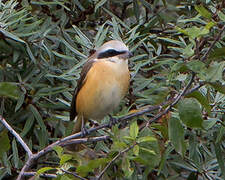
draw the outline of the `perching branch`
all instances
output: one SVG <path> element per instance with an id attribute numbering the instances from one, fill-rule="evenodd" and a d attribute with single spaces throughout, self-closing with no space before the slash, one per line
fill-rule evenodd
<path id="1" fill-rule="evenodd" d="M 90 138 L 86 138 L 76 139 L 82 136 L 81 132 L 74 134 L 71 135 L 61 139 L 51 144 L 35 154 L 33 154 L 26 144 L 19 135 L 19 134 L 14 131 L 12 127 L 1 117 L 0 119 L 4 126 L 15 136 L 22 146 L 27 152 L 29 158 L 20 172 L 18 177 L 17 180 L 21 180 L 24 175 L 26 175 L 25 172 L 30 169 L 34 162 L 42 156 L 52 151 L 53 151 L 53 147 L 57 145 L 62 146 L 66 146 L 72 144 L 77 144 L 89 142 L 94 142 L 101 141 L 111 138 L 108 136 L 94 137 Z M 168 112 L 168 108 L 169 110 L 181 97 L 199 89 L 205 83 L 200 83 L 199 85 L 189 90 L 183 90 L 183 92 L 174 99 L 174 98 L 164 102 L 159 105 L 155 106 L 151 106 L 143 109 L 137 112 L 118 118 L 118 123 L 120 123 L 124 121 L 129 120 L 133 118 L 144 114 L 150 112 L 161 109 L 162 106 L 165 106 L 170 104 L 170 106 L 168 106 L 166 110 L 164 110 L 161 114 L 157 115 L 154 119 L 161 117 L 164 113 Z M 87 130 L 88 134 L 92 133 L 104 128 L 109 128 L 111 123 L 107 123 Z"/>
<path id="2" fill-rule="evenodd" d="M 53 174 L 43 173 L 45 174 L 41 174 L 40 177 L 47 178 L 57 178 L 57 175 Z M 35 172 L 24 172 L 23 176 L 34 176 L 38 173 Z"/>
<path id="3" fill-rule="evenodd" d="M 79 144 L 89 142 L 94 142 L 106 140 L 110 138 L 109 136 L 102 136 L 100 137 L 92 137 L 88 138 L 74 139 L 69 139 L 68 141 L 68 137 L 62 139 L 57 141 L 56 142 L 51 144 L 37 153 L 30 156 L 25 164 L 22 169 L 17 178 L 17 180 L 21 180 L 24 175 L 25 171 L 26 171 L 31 167 L 34 162 L 42 156 L 52 151 L 53 151 L 53 147 L 57 145 L 60 146 L 65 146 L 73 144 Z M 66 141 L 63 139 L 67 139 Z"/>
<path id="4" fill-rule="evenodd" d="M 22 146 L 27 153 L 29 158 L 31 155 L 32 157 L 32 153 L 30 149 L 18 133 L 8 124 L 4 118 L 0 115 L 0 120 L 1 122 L 10 132 L 17 140 Z"/>
<path id="5" fill-rule="evenodd" d="M 101 179 L 103 175 L 107 170 L 113 163 L 114 162 L 122 155 L 127 152 L 135 146 L 137 144 L 134 144 L 121 151 L 111 160 L 101 172 L 97 177 L 97 180 L 100 180 Z"/>
<path id="6" fill-rule="evenodd" d="M 76 178 L 83 180 L 88 180 L 80 176 L 73 172 L 68 171 L 63 169 L 61 169 L 62 171 L 68 174 L 72 175 Z"/>
<path id="7" fill-rule="evenodd" d="M 82 136 L 81 132 L 74 134 L 71 135 L 61 139 L 51 144 L 35 154 L 33 154 L 22 139 L 5 120 L 1 117 L 0 119 L 4 126 L 18 139 L 21 139 L 17 141 L 19 141 L 23 147 L 27 152 L 29 157 L 27 161 L 20 172 L 18 178 L 17 176 L 17 180 L 21 180 L 24 175 L 26 175 L 25 172 L 30 169 L 34 162 L 42 156 L 52 151 L 53 151 L 53 147 L 57 145 L 62 146 L 66 146 L 72 144 L 77 144 L 89 142 L 94 142 L 101 141 L 111 138 L 108 136 L 94 137 L 90 138 L 86 138 L 76 139 Z M 129 120 L 133 118 L 144 114 L 150 112 L 161 109 L 161 107 L 167 105 L 171 104 L 170 107 L 174 102 L 174 98 L 155 106 L 151 106 L 143 109 L 137 112 L 118 118 L 118 123 L 120 123 L 124 121 Z M 92 133 L 104 128 L 109 128 L 111 123 L 107 123 L 87 130 L 88 134 Z M 203 85 L 205 85 L 202 83 L 188 91 L 185 90 L 185 93 L 176 97 L 182 97 L 180 96 L 186 95 L 198 89 Z M 158 116 L 156 115 L 159 119 L 159 114 Z M 177 101 L 179 100 L 178 98 Z"/>

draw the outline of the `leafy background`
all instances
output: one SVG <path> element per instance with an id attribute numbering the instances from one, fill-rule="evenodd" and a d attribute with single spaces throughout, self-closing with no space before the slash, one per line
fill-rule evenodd
<path id="1" fill-rule="evenodd" d="M 142 129 L 138 130 L 141 125 L 156 115 L 159 111 L 150 112 L 131 120 L 121 127 L 116 125 L 112 130 L 100 130 L 93 135 L 110 135 L 112 141 L 100 141 L 96 143 L 87 143 L 89 148 L 71 155 L 60 147 L 56 146 L 55 151 L 39 158 L 30 171 L 37 172 L 36 178 L 44 172 L 55 175 L 60 179 L 72 179 L 73 177 L 62 170 L 74 172 L 80 176 L 88 178 L 97 176 L 108 163 L 112 163 L 102 177 L 108 179 L 225 179 L 225 161 L 225 135 L 225 90 L 224 81 L 225 33 L 219 34 L 225 23 L 225 0 L 122 0 L 89 0 L 85 1 L 71 0 L 38 1 L 32 0 L 1 0 L 0 5 L 0 113 L 6 120 L 20 135 L 34 153 L 61 138 L 71 134 L 72 122 L 69 122 L 69 109 L 73 91 L 81 69 L 87 57 L 98 47 L 108 40 L 115 39 L 123 40 L 134 54 L 129 63 L 131 75 L 131 86 L 128 94 L 114 114 L 116 118 L 132 112 L 136 112 L 149 105 L 157 105 L 174 97 L 186 87 L 193 73 L 195 77 L 191 84 L 191 88 L 200 85 L 197 89 L 183 98 L 166 114 L 157 121 Z M 0 124 L 0 178 L 13 178 L 17 176 L 27 159 L 26 153 L 16 139 Z M 108 122 L 107 116 L 102 122 Z M 119 154 L 118 159 L 113 160 Z"/>

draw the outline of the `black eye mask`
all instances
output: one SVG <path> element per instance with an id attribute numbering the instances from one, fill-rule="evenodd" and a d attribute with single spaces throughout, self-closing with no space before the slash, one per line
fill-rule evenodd
<path id="1" fill-rule="evenodd" d="M 126 53 L 126 51 L 117 51 L 113 49 L 108 49 L 108 50 L 99 54 L 97 58 L 99 59 L 112 57 L 115 56 Z"/>

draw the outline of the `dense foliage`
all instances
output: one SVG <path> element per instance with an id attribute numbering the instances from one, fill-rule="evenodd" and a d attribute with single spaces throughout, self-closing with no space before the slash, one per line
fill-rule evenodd
<path id="1" fill-rule="evenodd" d="M 225 81 L 224 77 L 225 61 L 225 33 L 223 32 L 225 23 L 225 1 L 217 0 L 90 0 L 83 1 L 69 0 L 39 1 L 35 0 L 1 0 L 0 5 L 0 114 L 21 137 L 34 153 L 39 151 L 57 140 L 70 135 L 73 122 L 69 122 L 69 110 L 73 92 L 83 64 L 95 48 L 112 39 L 119 39 L 126 43 L 135 56 L 130 59 L 131 84 L 129 93 L 115 112 L 113 117 L 119 117 L 138 112 L 146 108 L 161 104 L 165 105 L 154 111 L 150 111 L 127 121 L 110 129 L 104 128 L 88 136 L 111 136 L 108 140 L 85 144 L 87 148 L 79 152 L 71 154 L 59 146 L 55 146 L 53 151 L 37 159 L 29 171 L 35 172 L 37 177 L 44 173 L 63 179 L 72 179 L 76 175 L 85 178 L 95 177 L 103 171 L 103 179 L 225 179 Z M 0 179 L 16 177 L 24 165 L 28 157 L 25 150 L 12 134 L 4 126 L 0 124 Z M 110 119 L 106 117 L 101 123 L 107 123 Z M 168 108 L 164 114 L 159 113 Z M 166 102 L 173 103 L 170 107 Z M 108 165 L 107 171 L 102 170 Z"/>

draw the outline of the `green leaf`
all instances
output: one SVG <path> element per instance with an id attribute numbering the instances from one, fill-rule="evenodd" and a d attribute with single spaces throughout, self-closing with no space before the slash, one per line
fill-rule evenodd
<path id="1" fill-rule="evenodd" d="M 224 14 L 220 11 L 219 10 L 218 15 L 221 21 L 222 20 L 224 23 L 225 21 L 225 14 Z"/>
<path id="2" fill-rule="evenodd" d="M 13 162 L 15 167 L 18 168 L 19 168 L 19 160 L 20 162 L 18 151 L 17 144 L 15 139 L 13 139 L 12 144 L 13 158 Z"/>
<path id="3" fill-rule="evenodd" d="M 3 96 L 15 99 L 18 99 L 20 95 L 20 92 L 18 86 L 17 87 L 16 83 L 8 82 L 0 82 L 0 96 Z"/>
<path id="4" fill-rule="evenodd" d="M 150 136 L 143 136 L 145 137 L 141 137 L 137 139 L 137 143 L 148 142 L 156 141 L 158 140 L 154 137 Z"/>
<path id="5" fill-rule="evenodd" d="M 139 146 L 137 145 L 135 145 L 133 149 L 133 152 L 135 156 L 138 156 L 139 154 Z"/>
<path id="6" fill-rule="evenodd" d="M 209 82 L 214 82 L 218 80 L 219 81 L 223 81 L 223 78 L 222 77 L 225 66 L 225 62 L 224 61 L 222 62 L 212 62 L 214 63 L 209 65 L 211 66 L 207 69 L 206 78 L 205 80 Z"/>
<path id="7" fill-rule="evenodd" d="M 209 86 L 210 85 L 218 91 L 223 94 L 225 94 L 225 85 L 218 81 L 216 82 L 208 82 Z"/>
<path id="8" fill-rule="evenodd" d="M 224 54 L 225 50 L 225 47 L 220 47 L 222 48 L 217 48 L 212 51 L 211 52 L 209 55 L 209 59 L 220 59 L 225 57 L 225 52 Z"/>
<path id="9" fill-rule="evenodd" d="M 197 73 L 201 72 L 204 68 L 205 70 L 205 64 L 202 62 L 198 60 L 193 60 L 189 62 L 185 65 L 188 67 L 189 71 L 190 70 Z"/>
<path id="10" fill-rule="evenodd" d="M 31 104 L 29 104 L 29 107 L 34 116 L 37 121 L 39 125 L 42 129 L 43 130 L 47 132 L 45 125 L 42 118 L 40 114 L 36 108 L 36 107 Z"/>
<path id="11" fill-rule="evenodd" d="M 217 132 L 216 142 L 217 144 L 221 142 L 223 139 L 225 135 L 225 127 L 223 126 L 221 126 L 219 130 Z"/>
<path id="12" fill-rule="evenodd" d="M 142 147 L 140 147 L 140 149 L 152 155 L 156 155 L 155 151 Z"/>
<path id="13" fill-rule="evenodd" d="M 21 43 L 25 45 L 27 52 L 34 64 L 35 63 L 36 65 L 36 61 L 35 57 L 34 57 L 32 52 L 29 46 L 26 42 L 15 35 L 1 28 L 0 31 L 1 32 L 7 37 L 13 40 Z"/>
<path id="14" fill-rule="evenodd" d="M 122 162 L 122 169 L 124 173 L 124 176 L 127 178 L 131 177 L 132 173 L 133 175 L 134 170 L 132 167 L 131 169 L 130 160 L 124 156 Z"/>
<path id="15" fill-rule="evenodd" d="M 108 1 L 106 0 L 100 0 L 95 6 L 95 12 Z"/>
<path id="16" fill-rule="evenodd" d="M 63 154 L 60 158 L 60 166 L 64 165 L 63 164 L 71 159 L 72 159 L 72 155 L 68 154 Z"/>
<path id="17" fill-rule="evenodd" d="M 208 100 L 205 96 L 201 95 L 203 94 L 198 91 L 195 91 L 193 92 L 192 93 L 187 95 L 186 97 L 192 97 L 198 100 L 198 101 L 206 110 L 209 115 L 211 112 L 211 107 Z"/>
<path id="18" fill-rule="evenodd" d="M 55 150 L 59 158 L 61 158 L 62 157 L 63 149 L 61 146 L 54 146 L 53 148 L 54 152 Z"/>
<path id="19" fill-rule="evenodd" d="M 210 118 L 208 119 L 203 121 L 203 128 L 207 130 L 208 130 L 213 127 L 216 123 L 220 121 L 219 119 L 215 118 Z"/>
<path id="20" fill-rule="evenodd" d="M 191 128 L 200 128 L 202 127 L 202 123 L 203 121 L 200 106 L 196 99 L 192 98 L 185 98 L 179 102 L 178 107 L 179 115 L 184 124 Z"/>
<path id="21" fill-rule="evenodd" d="M 0 148 L 1 146 L 0 151 L 0 159 L 2 159 L 3 153 L 8 151 L 10 148 L 10 141 L 8 137 L 8 131 L 5 130 L 1 132 L 0 135 Z"/>
<path id="22" fill-rule="evenodd" d="M 19 98 L 18 97 L 17 103 L 15 109 L 15 113 L 19 108 L 20 110 L 20 108 L 22 105 L 24 101 L 25 96 L 22 92 Z"/>
<path id="23" fill-rule="evenodd" d="M 187 58 L 193 56 L 194 54 L 193 44 L 191 43 L 183 49 L 183 55 Z"/>
<path id="24" fill-rule="evenodd" d="M 87 165 L 82 165 L 77 167 L 77 171 L 75 171 L 83 176 L 86 176 L 89 172 L 93 172 L 95 168 L 97 168 L 101 166 L 103 166 L 110 161 L 108 160 L 110 159 L 102 158 L 98 158 L 100 159 L 90 160 L 89 160 Z"/>
<path id="25" fill-rule="evenodd" d="M 73 28 L 79 36 L 80 40 L 79 43 L 82 43 L 82 45 L 90 49 L 94 46 L 93 45 L 92 43 L 88 38 L 77 26 L 73 25 L 72 26 Z"/>
<path id="26" fill-rule="evenodd" d="M 183 62 L 179 62 L 175 64 L 174 64 L 171 69 L 172 72 L 184 72 L 188 71 L 188 69 L 185 63 Z"/>
<path id="27" fill-rule="evenodd" d="M 159 170 L 157 174 L 158 176 L 163 170 L 163 168 L 167 162 L 168 161 L 166 161 L 168 157 L 172 150 L 173 152 L 174 149 L 172 145 L 168 145 L 166 148 L 166 149 L 162 155 L 161 162 L 160 160 Z"/>
<path id="28" fill-rule="evenodd" d="M 204 17 L 208 19 L 211 19 L 211 13 L 202 5 L 195 5 L 196 12 L 197 10 L 199 14 Z"/>
<path id="29" fill-rule="evenodd" d="M 224 179 L 225 177 L 225 166 L 224 158 L 224 154 L 223 150 L 225 149 L 221 150 L 221 146 L 224 146 L 221 144 L 215 144 L 214 147 L 215 145 L 215 150 L 217 161 L 221 170 L 221 172 Z"/>
<path id="30" fill-rule="evenodd" d="M 42 168 L 37 171 L 37 175 L 40 175 L 46 172 L 47 171 L 55 169 L 56 168 L 50 167 L 44 167 Z"/>
<path id="31" fill-rule="evenodd" d="M 186 148 L 184 140 L 184 129 L 179 119 L 173 117 L 169 119 L 168 127 L 169 133 L 169 139 L 173 145 L 176 151 L 182 155 L 184 155 Z"/>
<path id="32" fill-rule="evenodd" d="M 30 131 L 32 126 L 33 126 L 34 122 L 34 116 L 32 115 L 30 115 L 26 121 L 26 122 L 22 131 L 20 134 L 21 137 L 23 137 Z"/>
<path id="33" fill-rule="evenodd" d="M 137 126 L 137 121 L 133 121 L 131 125 L 130 126 L 130 136 L 134 139 L 136 139 L 138 135 L 139 129 L 138 124 Z"/>
<path id="34" fill-rule="evenodd" d="M 177 45 L 183 47 L 186 45 L 184 44 L 180 41 L 179 41 L 172 39 L 164 37 L 158 37 L 158 39 L 169 43 Z"/>
<path id="35" fill-rule="evenodd" d="M 133 11 L 136 19 L 139 23 L 140 13 L 140 8 L 137 0 L 133 0 Z"/>

